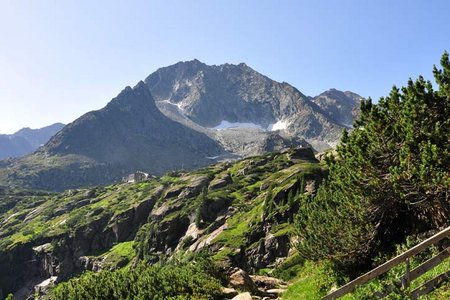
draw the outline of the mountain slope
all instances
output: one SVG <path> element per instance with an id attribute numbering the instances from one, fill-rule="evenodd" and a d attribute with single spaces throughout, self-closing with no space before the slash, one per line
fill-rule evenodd
<path id="1" fill-rule="evenodd" d="M 246 64 L 211 66 L 195 61 L 183 62 L 158 70 L 132 89 L 128 87 L 102 109 L 87 113 L 65 127 L 37 152 L 22 158 L 0 162 L 0 184 L 51 190 L 58 190 L 116 182 L 129 173 L 139 170 L 158 175 L 170 170 L 192 169 L 207 165 L 215 161 L 249 156 L 296 147 L 305 147 L 309 143 L 319 150 L 328 148 L 336 143 L 345 125 L 336 121 L 354 118 L 347 110 L 339 110 L 338 114 L 347 114 L 339 119 L 326 112 L 333 110 L 334 102 L 323 108 L 289 84 L 276 82 L 250 68 Z M 339 99 L 340 105 L 349 99 Z"/>
<path id="2" fill-rule="evenodd" d="M 307 148 L 249 158 L 232 163 L 228 162 L 217 164 L 192 172 L 173 172 L 164 176 L 135 184 L 119 184 L 89 189 L 72 190 L 59 193 L 17 191 L 0 188 L 0 266 L 0 293 L 14 292 L 17 296 L 26 294 L 28 289 L 49 279 L 63 281 L 85 270 L 97 271 L 120 268 L 134 261 L 145 259 L 152 262 L 173 256 L 179 257 L 205 251 L 226 270 L 235 267 L 254 272 L 286 259 L 292 247 L 290 234 L 293 230 L 292 221 L 299 207 L 292 195 L 313 193 L 326 173 L 317 162 L 311 149 Z"/>
<path id="3" fill-rule="evenodd" d="M 221 155 L 221 149 L 217 144 L 206 136 L 172 121 L 159 112 L 150 93 L 141 81 L 133 90 L 129 86 L 124 90 L 103 109 L 98 111 L 88 113 L 78 119 L 54 137 L 45 145 L 44 150 L 51 154 L 77 154 L 89 157 L 101 162 L 117 163 L 134 168 L 145 168 L 154 173 L 160 174 L 168 168 L 162 166 L 166 165 L 170 169 L 183 167 L 183 163 L 192 168 L 189 161 L 206 161 L 208 156 Z"/>
<path id="4" fill-rule="evenodd" d="M 60 190 L 85 185 L 93 185 L 112 182 L 120 180 L 123 175 L 141 169 L 154 174 L 162 174 L 165 170 L 172 169 L 193 168 L 210 163 L 209 157 L 222 155 L 223 151 L 218 144 L 207 136 L 182 125 L 167 118 L 156 108 L 153 98 L 142 81 L 134 88 L 127 87 L 103 109 L 87 113 L 72 123 L 68 125 L 51 139 L 46 145 L 33 154 L 9 163 L 9 168 L 0 171 L 1 182 L 15 182 L 27 187 Z"/>
<path id="5" fill-rule="evenodd" d="M 360 112 L 360 102 L 362 97 L 352 92 L 347 91 L 345 92 L 339 91 L 335 89 L 331 89 L 313 98 L 312 101 L 320 107 L 325 113 L 329 118 L 340 124 L 348 127 L 352 127 L 352 122 L 357 116 Z"/>
<path id="6" fill-rule="evenodd" d="M 38 129 L 24 128 L 11 135 L 1 134 L 0 137 L 0 159 L 3 159 L 13 157 L 19 157 L 24 155 L 30 153 L 46 143 L 50 138 L 64 127 L 64 124 L 57 123 Z"/>
<path id="7" fill-rule="evenodd" d="M 287 83 L 279 83 L 259 73 L 242 63 L 238 65 L 227 64 L 216 66 L 209 66 L 196 60 L 185 62 L 181 62 L 171 66 L 159 69 L 148 77 L 145 81 L 152 93 L 161 111 L 170 117 L 174 116 L 173 107 L 180 113 L 196 124 L 205 128 L 213 128 L 225 122 L 234 123 L 252 123 L 268 131 L 274 128 L 279 129 L 292 136 L 299 136 L 314 144 L 321 149 L 328 147 L 338 140 L 343 127 L 355 117 L 351 111 L 341 109 L 333 115 L 329 112 L 336 106 L 353 106 L 359 103 L 359 96 L 343 98 L 337 92 L 328 96 L 329 100 L 336 100 L 325 107 L 316 104 L 321 102 L 312 101 L 295 88 Z"/>

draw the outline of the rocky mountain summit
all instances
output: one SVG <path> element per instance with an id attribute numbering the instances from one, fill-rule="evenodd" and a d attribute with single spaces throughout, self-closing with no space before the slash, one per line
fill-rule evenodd
<path id="1" fill-rule="evenodd" d="M 229 64 L 209 66 L 196 60 L 176 64 L 156 71 L 145 80 L 161 111 L 170 118 L 183 122 L 188 126 L 202 127 L 203 130 L 216 129 L 239 128 L 243 130 L 247 128 L 257 128 L 264 132 L 278 131 L 287 136 L 305 139 L 309 143 L 319 150 L 328 148 L 338 142 L 342 128 L 351 126 L 353 120 L 357 114 L 361 96 L 351 92 L 342 92 L 332 89 L 316 97 L 308 97 L 286 82 L 279 83 L 259 73 L 243 63 L 236 65 Z M 220 132 L 215 134 L 222 137 Z"/>
<path id="2" fill-rule="evenodd" d="M 0 159 L 15 157 L 19 157 L 32 152 L 49 141 L 50 138 L 64 127 L 64 124 L 60 123 L 56 123 L 42 128 L 37 129 L 23 128 L 13 134 L 0 134 Z"/>
<path id="3" fill-rule="evenodd" d="M 343 128 L 348 127 L 356 113 L 360 97 L 354 93 L 332 90 L 314 98 L 306 96 L 289 84 L 276 82 L 252 69 L 245 64 L 212 66 L 194 60 L 180 63 L 158 70 L 132 88 L 128 87 L 102 109 L 87 113 L 62 129 L 43 147 L 34 153 L 22 158 L 0 162 L 0 184 L 52 190 L 57 190 L 111 183 L 119 180 L 126 174 L 139 170 L 156 175 L 161 175 L 170 170 L 193 169 L 218 161 L 240 158 L 274 151 L 311 145 L 318 150 L 326 149 L 337 143 Z"/>

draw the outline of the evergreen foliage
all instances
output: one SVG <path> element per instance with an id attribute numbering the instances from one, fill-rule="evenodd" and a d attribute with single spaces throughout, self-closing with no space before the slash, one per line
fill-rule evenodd
<path id="1" fill-rule="evenodd" d="M 274 208 L 273 194 L 274 184 L 273 184 L 271 185 L 270 185 L 266 194 L 265 199 L 263 205 L 263 218 L 264 220 L 269 217 L 272 212 L 273 212 Z"/>
<path id="2" fill-rule="evenodd" d="M 352 271 L 359 270 L 355 266 L 368 267 L 373 257 L 379 253 L 391 249 L 395 243 L 401 242 L 409 234 L 449 224 L 450 170 L 450 67 L 449 54 L 445 52 L 441 60 L 442 69 L 434 68 L 434 74 L 438 87 L 437 91 L 433 90 L 432 84 L 421 76 L 415 81 L 409 79 L 407 86 L 400 89 L 394 86 L 389 96 L 380 99 L 378 104 L 373 104 L 370 99 L 361 103 L 361 115 L 354 125 L 354 130 L 350 133 L 344 131 L 336 156 L 326 158 L 331 173 L 326 183 L 321 186 L 316 196 L 308 201 L 304 201 L 297 219 L 297 226 L 299 237 L 298 249 L 300 254 L 309 259 L 333 259 L 340 267 L 352 267 Z"/>
<path id="3" fill-rule="evenodd" d="M 88 272 L 79 277 L 60 284 L 53 290 L 49 297 L 51 299 L 71 300 L 82 299 L 155 299 L 217 299 L 221 291 L 221 285 L 219 281 L 212 276 L 217 277 L 216 271 L 210 261 L 205 260 L 201 260 L 195 263 L 180 265 L 167 264 L 163 266 L 149 266 L 142 263 L 134 269 L 128 270 L 124 269 L 116 271 L 104 271 L 97 273 Z"/>

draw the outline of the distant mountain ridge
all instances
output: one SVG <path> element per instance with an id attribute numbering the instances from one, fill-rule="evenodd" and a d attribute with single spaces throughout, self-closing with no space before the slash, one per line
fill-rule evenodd
<path id="1" fill-rule="evenodd" d="M 111 183 L 117 181 L 130 172 L 141 170 L 158 176 L 170 170 L 193 169 L 221 160 L 257 155 L 267 152 L 311 145 L 320 150 L 331 147 L 339 140 L 341 132 L 354 118 L 353 112 L 359 104 L 358 95 L 353 94 L 343 97 L 338 90 L 316 97 L 307 97 L 290 84 L 276 82 L 243 64 L 235 65 L 228 64 L 210 66 L 194 60 L 159 69 L 132 88 L 128 86 L 102 109 L 87 113 L 65 127 L 36 152 L 23 158 L 0 163 L 0 184 L 18 184 L 25 187 L 56 190 Z"/>
<path id="2" fill-rule="evenodd" d="M 13 157 L 19 157 L 32 152 L 41 146 L 48 142 L 49 139 L 55 134 L 62 129 L 65 125 L 61 123 L 56 123 L 51 125 L 37 129 L 32 129 L 28 127 L 21 129 L 13 134 L 0 134 L 0 159 L 3 159 Z"/>
<path id="3" fill-rule="evenodd" d="M 322 108 L 326 115 L 337 123 L 344 125 L 348 127 L 352 127 L 352 123 L 359 113 L 359 105 L 361 100 L 361 96 L 349 91 L 343 92 L 335 89 L 331 89 L 313 98 L 312 101 L 320 107 Z"/>

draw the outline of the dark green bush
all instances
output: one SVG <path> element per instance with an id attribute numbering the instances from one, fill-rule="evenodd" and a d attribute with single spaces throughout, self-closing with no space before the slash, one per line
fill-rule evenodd
<path id="1" fill-rule="evenodd" d="M 299 238 L 298 251 L 306 258 L 315 260 L 331 259 L 349 271 L 354 273 L 371 266 L 373 258 L 383 252 L 389 252 L 408 235 L 449 224 L 450 208 L 449 198 L 450 184 L 450 67 L 449 56 L 446 51 L 441 60 L 442 70 L 434 69 L 434 75 L 439 89 L 435 92 L 431 83 L 420 77 L 415 81 L 409 80 L 407 86 L 400 89 L 394 87 L 388 97 L 380 99 L 377 105 L 368 100 L 361 103 L 361 116 L 354 124 L 354 130 L 350 133 L 345 132 L 337 149 L 337 157 L 328 159 L 330 174 L 326 183 L 322 185 L 316 196 L 309 201 L 304 201 L 297 219 Z"/>
<path id="2" fill-rule="evenodd" d="M 116 299 L 218 299 L 221 289 L 221 285 L 219 281 L 213 277 L 213 270 L 211 262 L 200 260 L 181 265 L 175 265 L 171 264 L 162 266 L 153 265 L 151 266 L 141 263 L 137 268 L 129 270 L 108 271 L 104 271 L 97 273 L 88 272 L 77 278 L 72 279 L 67 282 L 61 283 L 52 291 L 49 297 L 51 299 L 72 300 L 83 299 L 103 299 L 107 300 Z"/>

